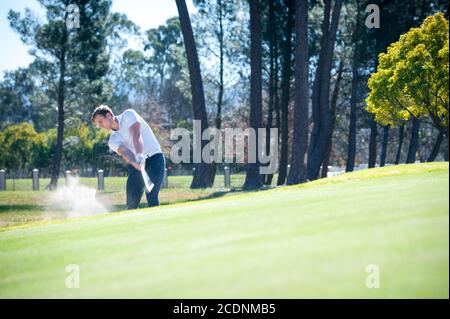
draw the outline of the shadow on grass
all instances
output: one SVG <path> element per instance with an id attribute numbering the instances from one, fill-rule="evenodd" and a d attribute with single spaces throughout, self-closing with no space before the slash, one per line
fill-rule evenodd
<path id="1" fill-rule="evenodd" d="M 219 191 L 203 196 L 201 196 L 197 198 L 182 200 L 179 201 L 165 202 L 160 203 L 160 206 L 163 206 L 188 202 L 193 202 L 215 198 L 218 198 L 230 193 L 234 191 Z M 125 204 L 121 204 L 119 205 L 114 205 L 109 208 L 110 212 L 122 211 L 127 209 Z M 147 203 L 143 202 L 137 207 L 140 209 L 144 208 L 148 208 L 148 207 Z"/>
<path id="2" fill-rule="evenodd" d="M 28 204 L 8 204 L 4 205 L 0 205 L 0 213 L 24 212 L 32 212 L 30 211 L 38 212 L 42 212 L 48 210 L 48 206 L 44 205 Z M 226 195 L 230 193 L 237 192 L 236 190 L 232 190 L 228 191 L 219 191 L 206 195 L 195 198 L 183 200 L 174 201 L 166 202 L 161 203 L 161 206 L 164 206 L 177 203 L 189 202 L 209 199 L 221 197 Z M 108 205 L 108 211 L 113 212 L 119 211 L 126 210 L 126 204 L 121 204 L 119 205 Z M 144 202 L 139 205 L 139 208 L 145 208 L 149 206 Z"/>
<path id="3" fill-rule="evenodd" d="M 47 205 L 37 204 L 0 204 L 0 225 L 2 222 L 8 222 L 14 216 L 24 216 L 29 214 L 29 220 L 24 220 L 18 224 L 21 224 L 36 221 L 31 217 L 37 214 L 41 214 L 49 211 L 49 207 Z M 241 188 L 234 188 L 227 190 L 226 189 L 218 190 L 214 192 L 200 195 L 199 197 L 186 199 L 180 199 L 173 201 L 166 201 L 161 203 L 161 206 L 191 202 L 195 202 L 200 201 L 223 197 L 227 195 L 257 192 L 272 188 L 267 186 L 254 190 L 244 190 Z M 109 212 L 126 211 L 126 204 L 111 205 L 111 202 L 103 202 L 103 203 Z M 140 209 L 148 208 L 147 204 L 145 199 L 138 207 Z M 64 209 L 58 209 L 52 208 L 49 212 L 64 212 Z M 62 214 L 57 216 L 63 216 Z"/>
<path id="4" fill-rule="evenodd" d="M 37 205 L 25 204 L 26 205 L 21 204 L 17 205 L 18 204 L 12 204 L 8 205 L 0 205 L 0 214 L 2 213 L 6 213 L 20 211 L 42 211 L 46 210 L 46 206 L 41 205 Z"/>
<path id="5" fill-rule="evenodd" d="M 257 189 L 249 190 L 245 190 L 241 187 L 237 188 L 233 188 L 229 190 L 225 191 L 218 191 L 205 195 L 197 197 L 199 198 L 194 198 L 176 201 L 160 203 L 160 206 L 164 206 L 174 204 L 184 203 L 191 202 L 196 202 L 206 200 L 223 197 L 227 195 L 238 194 L 253 193 L 261 191 L 268 190 L 274 188 L 273 186 L 264 186 Z M 125 204 L 116 205 L 110 206 L 109 212 L 113 212 L 122 211 L 127 209 Z M 144 202 L 139 205 L 137 209 L 149 208 L 148 207 L 147 203 Z"/>

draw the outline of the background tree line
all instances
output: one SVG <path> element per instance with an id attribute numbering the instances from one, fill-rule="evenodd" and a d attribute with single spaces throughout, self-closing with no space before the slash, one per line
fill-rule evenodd
<path id="1" fill-rule="evenodd" d="M 415 113 L 391 121 L 370 110 L 370 93 L 377 89 L 368 79 L 378 71 L 379 55 L 413 27 L 419 27 L 426 18 L 440 12 L 448 21 L 448 2 L 439 0 L 385 1 L 297 0 L 247 1 L 195 0 L 196 14 L 189 14 L 184 0 L 176 0 L 179 16 L 168 19 L 165 24 L 151 30 L 141 30 L 125 16 L 111 11 L 111 0 L 76 1 L 38 0 L 47 12 L 46 21 L 39 21 L 29 10 L 24 13 L 9 12 L 10 23 L 29 47 L 35 59 L 28 67 L 5 73 L 0 86 L 0 139 L 3 139 L 0 164 L 10 169 L 30 170 L 35 166 L 49 170 L 54 188 L 61 168 L 101 168 L 120 173 L 125 168 L 107 151 L 106 138 L 88 124 L 90 112 L 99 103 L 109 104 L 117 113 L 131 106 L 142 114 L 159 136 L 168 156 L 170 128 L 181 127 L 192 129 L 192 119 L 202 120 L 202 127 L 262 127 L 279 129 L 279 169 L 276 184 L 294 184 L 327 176 L 328 165 L 344 166 L 350 172 L 363 163 L 369 166 L 448 159 L 448 127 L 434 125 L 430 115 Z M 261 176 L 258 172 L 259 163 L 248 165 L 234 165 L 235 170 L 246 170 L 245 187 L 249 189 L 272 183 L 273 175 Z M 217 164 L 197 163 L 191 187 L 208 187 L 213 185 Z M 13 129 L 31 135 L 35 141 L 26 147 L 20 163 L 7 156 L 15 151 Z M 67 29 L 67 5 L 74 3 L 80 8 L 80 29 Z M 368 28 L 365 24 L 368 4 L 376 4 L 380 10 L 380 28 Z M 376 105 L 393 106 L 389 101 L 398 92 L 393 89 L 381 94 Z M 447 74 L 442 80 L 448 84 L 448 56 L 441 61 L 440 70 Z M 136 38 L 143 45 L 141 50 L 130 49 L 127 42 Z M 412 88 L 427 93 L 430 87 Z M 42 152 L 28 150 L 42 147 Z M 448 90 L 446 103 L 448 117 Z"/>

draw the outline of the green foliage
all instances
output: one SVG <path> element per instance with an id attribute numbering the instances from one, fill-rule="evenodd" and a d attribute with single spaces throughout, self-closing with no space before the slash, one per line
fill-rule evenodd
<path id="1" fill-rule="evenodd" d="M 178 17 L 174 17 L 168 19 L 164 25 L 145 31 L 144 47 L 145 59 L 147 66 L 146 70 L 152 79 L 152 85 L 149 87 L 152 94 L 167 113 L 167 122 L 173 125 L 181 119 L 191 118 L 192 112 L 190 93 L 190 87 L 182 88 L 178 86 L 178 82 L 186 76 L 188 70 L 180 24 Z"/>
<path id="2" fill-rule="evenodd" d="M 56 129 L 46 133 L 38 133 L 34 140 L 31 150 L 32 158 L 31 156 L 30 162 L 29 169 L 38 168 L 46 168 L 51 165 L 51 161 L 53 150 L 51 146 L 55 143 L 56 139 Z"/>
<path id="3" fill-rule="evenodd" d="M 50 149 L 46 135 L 42 133 L 37 133 L 31 123 L 26 123 L 17 124 L 6 127 L 0 134 L 0 167 L 4 167 L 10 170 L 22 169 L 23 170 L 31 169 L 35 167 L 49 166 L 49 159 Z"/>
<path id="4" fill-rule="evenodd" d="M 31 119 L 35 117 L 36 109 L 33 108 L 29 96 L 35 91 L 35 85 L 28 70 L 24 68 L 20 68 L 16 70 L 4 73 L 4 80 L 0 84 L 0 129 L 9 124 L 18 123 L 27 119 Z"/>
<path id="5" fill-rule="evenodd" d="M 8 15 L 8 19 L 12 28 L 20 35 L 22 41 L 30 47 L 30 51 L 35 59 L 28 69 L 33 81 L 40 88 L 31 94 L 25 95 L 32 103 L 34 109 L 39 109 L 45 120 L 45 116 L 50 110 L 55 109 L 58 92 L 57 93 L 60 71 L 60 57 L 64 54 L 66 67 L 64 81 L 64 106 L 68 116 L 77 116 L 87 121 L 91 112 L 95 106 L 108 100 L 113 95 L 113 85 L 107 77 L 110 69 L 111 52 L 120 42 L 122 34 L 133 29 L 135 25 L 122 14 L 110 12 L 111 6 L 111 0 L 76 0 L 72 1 L 58 0 L 39 0 L 40 5 L 44 7 L 47 17 L 45 21 L 40 20 L 27 8 L 23 14 L 11 10 Z M 68 4 L 75 4 L 79 10 L 80 27 L 68 29 L 65 27 Z M 47 129 L 55 124 L 54 122 L 36 126 Z"/>
<path id="6" fill-rule="evenodd" d="M 249 7 L 247 1 L 239 0 L 234 1 L 214 0 L 196 0 L 192 2 L 199 11 L 191 18 L 202 72 L 202 79 L 204 88 L 206 108 L 210 118 L 216 118 L 219 104 L 221 108 L 221 117 L 229 110 L 239 105 L 242 97 L 247 95 L 249 88 L 244 84 L 249 83 L 249 54 L 250 50 Z M 183 61 L 184 57 L 179 55 L 181 64 L 186 63 L 181 79 L 177 81 L 177 85 L 189 101 L 191 100 L 190 83 L 187 65 L 187 61 Z M 271 21 L 275 24 L 280 25 L 279 21 Z M 264 21 L 263 12 L 260 18 Z M 218 95 L 221 89 L 223 94 Z M 263 50 L 268 46 L 263 45 Z M 223 64 L 221 69 L 221 61 Z"/>
<path id="7" fill-rule="evenodd" d="M 448 94 L 449 76 L 449 58 L 448 53 L 449 39 L 448 22 L 442 13 L 427 18 L 419 28 L 414 28 L 402 35 L 398 41 L 390 45 L 386 53 L 380 53 L 379 58 L 377 72 L 373 73 L 370 78 L 368 84 L 370 91 L 367 101 L 367 110 L 375 115 L 376 121 L 384 125 L 393 125 L 412 116 L 419 118 L 430 118 L 434 126 L 441 130 L 448 131 L 448 120 L 449 98 Z"/>
<path id="8" fill-rule="evenodd" d="M 95 129 L 90 125 L 83 122 L 78 118 L 70 118 L 65 121 L 66 132 L 63 143 L 64 147 L 62 166 L 68 169 L 94 168 L 107 168 L 109 164 L 108 146 L 107 143 L 109 133 L 103 130 Z"/>
<path id="9" fill-rule="evenodd" d="M 151 29 L 146 32 L 147 38 L 145 42 L 144 50 L 148 51 L 152 54 L 149 58 L 149 62 L 156 70 L 160 76 L 164 76 L 165 70 L 167 68 L 174 67 L 177 62 L 172 51 L 174 47 L 182 47 L 182 40 L 180 27 L 180 23 L 178 17 L 174 17 L 167 20 L 165 25 L 162 25 L 157 28 Z"/>
<path id="10" fill-rule="evenodd" d="M 31 123 L 25 122 L 8 126 L 0 133 L 0 168 L 5 168 L 12 171 L 19 170 L 30 172 L 33 168 L 37 168 L 46 170 L 50 167 L 53 154 L 54 146 L 56 142 L 56 129 L 53 128 L 43 132 L 37 133 Z M 107 142 L 109 133 L 103 130 L 94 129 L 92 126 L 86 124 L 77 118 L 70 118 L 65 121 L 66 130 L 63 145 L 64 145 L 63 152 L 62 167 L 69 169 L 76 169 L 95 168 L 102 168 L 108 171 L 110 166 L 110 160 L 114 160 L 115 157 L 109 153 Z"/>

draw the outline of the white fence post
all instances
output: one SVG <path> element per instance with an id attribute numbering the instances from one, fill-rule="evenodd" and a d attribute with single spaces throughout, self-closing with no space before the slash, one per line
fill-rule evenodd
<path id="1" fill-rule="evenodd" d="M 0 190 L 6 190 L 6 174 L 4 169 L 1 169 L 0 172 Z"/>
<path id="2" fill-rule="evenodd" d="M 68 187 L 70 186 L 70 178 L 71 172 L 70 170 L 66 170 L 65 173 L 65 186 Z"/>
<path id="3" fill-rule="evenodd" d="M 167 168 L 164 168 L 164 172 L 162 184 L 162 188 L 168 188 L 168 172 Z"/>
<path id="4" fill-rule="evenodd" d="M 100 191 L 104 191 L 104 170 L 100 169 L 99 171 L 98 169 L 98 190 Z"/>
<path id="5" fill-rule="evenodd" d="M 224 187 L 227 188 L 231 188 L 231 183 L 230 172 L 230 168 L 227 166 L 225 166 L 224 169 Z"/>
<path id="6" fill-rule="evenodd" d="M 39 170 L 35 168 L 32 172 L 32 189 L 35 191 L 39 190 Z"/>

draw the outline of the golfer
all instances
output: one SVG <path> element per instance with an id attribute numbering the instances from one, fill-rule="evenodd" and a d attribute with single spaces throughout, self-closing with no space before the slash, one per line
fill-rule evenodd
<path id="1" fill-rule="evenodd" d="M 158 195 L 162 183 L 165 166 L 165 160 L 159 144 L 151 128 L 139 114 L 134 109 L 127 109 L 122 114 L 115 116 L 110 107 L 104 105 L 100 105 L 92 112 L 91 121 L 99 127 L 106 130 L 110 130 L 111 133 L 108 144 L 110 149 L 122 156 L 124 160 L 130 164 L 128 168 L 128 176 L 126 186 L 126 209 L 134 209 L 139 206 L 145 186 L 141 168 L 145 167 L 145 170 L 154 185 L 150 192 L 146 192 L 147 201 L 149 207 L 155 206 L 159 205 Z"/>

